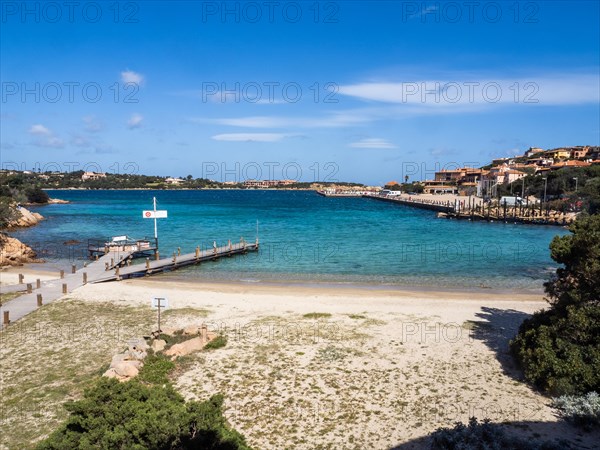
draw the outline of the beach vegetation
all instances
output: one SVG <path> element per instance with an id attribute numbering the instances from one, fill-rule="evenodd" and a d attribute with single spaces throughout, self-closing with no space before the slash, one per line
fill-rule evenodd
<path id="1" fill-rule="evenodd" d="M 227 342 L 227 336 L 223 334 L 220 334 L 212 340 L 207 343 L 204 347 L 204 349 L 208 350 L 212 350 L 221 348 L 226 346 Z"/>
<path id="2" fill-rule="evenodd" d="M 37 446 L 38 450 L 80 449 L 87 448 L 110 449 L 118 448 L 141 449 L 147 448 L 160 449 L 179 449 L 208 448 L 218 450 L 245 450 L 250 448 L 241 434 L 229 427 L 222 413 L 223 397 L 218 394 L 203 402 L 192 401 L 186 402 L 169 383 L 161 385 L 143 383 L 136 379 L 121 383 L 113 379 L 102 377 L 91 387 L 86 389 L 81 400 L 66 402 L 65 407 L 70 414 L 66 422 L 46 439 Z"/>
<path id="3" fill-rule="evenodd" d="M 152 384 L 165 384 L 169 382 L 169 374 L 175 367 L 175 363 L 173 362 L 163 354 L 149 354 L 144 360 L 144 364 L 141 368 L 138 375 L 138 380 L 143 383 Z"/>
<path id="4" fill-rule="evenodd" d="M 577 396 L 563 396 L 553 399 L 553 406 L 558 410 L 561 417 L 574 424 L 589 430 L 595 426 L 600 426 L 600 395 L 596 392 L 590 392 L 585 395 Z"/>
<path id="5" fill-rule="evenodd" d="M 593 391 L 600 392 L 600 214 L 582 218 L 570 226 L 570 235 L 555 237 L 550 245 L 551 257 L 561 266 L 545 285 L 550 308 L 536 313 L 522 324 L 516 337 L 510 344 L 513 353 L 524 372 L 525 378 L 539 388 L 554 395 L 581 395 Z"/>
<path id="6" fill-rule="evenodd" d="M 473 416 L 466 425 L 461 422 L 457 422 L 453 428 L 439 428 L 431 436 L 431 450 L 470 450 L 491 449 L 514 450 L 559 450 L 571 448 L 569 444 L 565 442 L 538 441 L 513 435 L 508 432 L 505 427 L 499 424 L 491 423 L 487 418 L 480 422 Z"/>
<path id="7" fill-rule="evenodd" d="M 309 319 L 315 319 L 330 318 L 332 314 L 328 313 L 312 312 L 314 313 L 308 313 L 303 315 L 304 318 Z"/>

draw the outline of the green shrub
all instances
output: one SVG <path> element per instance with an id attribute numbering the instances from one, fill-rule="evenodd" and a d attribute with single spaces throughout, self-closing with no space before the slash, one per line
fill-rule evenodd
<path id="1" fill-rule="evenodd" d="M 552 259 L 564 266 L 556 270 L 556 275 L 544 285 L 552 308 L 536 313 L 522 324 L 516 337 L 511 343 L 511 350 L 523 370 L 526 379 L 540 388 L 554 395 L 577 394 L 584 394 L 591 391 L 600 391 L 600 216 L 590 216 L 579 220 L 570 228 L 573 234 L 554 238 L 550 246 Z"/>
<path id="2" fill-rule="evenodd" d="M 230 428 L 222 414 L 222 396 L 215 396 L 204 402 L 186 402 L 169 384 L 162 386 L 141 384 L 137 379 L 122 383 L 102 376 L 93 387 L 85 391 L 83 400 L 68 402 L 65 406 L 70 413 L 66 423 L 38 446 L 38 450 L 91 449 L 128 449 L 141 450 L 146 449 L 169 450 L 201 449 L 224 450 L 250 450 L 243 436 Z"/>
<path id="3" fill-rule="evenodd" d="M 209 349 L 209 350 L 221 348 L 226 346 L 227 342 L 227 336 L 221 334 L 214 339 L 210 341 L 205 345 L 204 349 Z"/>
<path id="4" fill-rule="evenodd" d="M 563 318 L 551 310 L 539 312 L 522 324 L 518 334 L 511 344 L 513 353 L 523 368 L 526 379 L 541 389 L 554 395 L 573 394 L 582 394 L 592 391 L 600 391 L 600 305 L 569 306 Z"/>
<path id="5" fill-rule="evenodd" d="M 431 450 L 561 450 L 571 448 L 565 441 L 559 444 L 546 441 L 541 442 L 509 435 L 503 427 L 497 424 L 491 423 L 487 418 L 482 423 L 478 423 L 476 418 L 472 417 L 467 426 L 460 422 L 455 425 L 454 428 L 440 428 L 431 435 Z"/>
<path id="6" fill-rule="evenodd" d="M 314 312 L 312 313 L 308 313 L 303 315 L 304 318 L 311 319 L 330 318 L 332 314 L 328 313 L 324 313 Z"/>
<path id="7" fill-rule="evenodd" d="M 27 197 L 28 202 L 32 203 L 36 203 L 43 204 L 48 203 L 49 199 L 48 195 L 45 191 L 38 187 L 33 187 L 28 189 L 27 189 L 25 193 Z"/>
<path id="8" fill-rule="evenodd" d="M 165 356 L 161 354 L 150 354 L 144 360 L 144 365 L 140 370 L 138 376 L 139 381 L 151 384 L 164 384 L 169 382 L 168 376 L 169 372 L 175 368 L 175 364 Z"/>
<path id="9" fill-rule="evenodd" d="M 600 426 L 600 395 L 596 392 L 590 392 L 586 395 L 582 396 L 563 396 L 553 399 L 553 406 L 559 410 L 560 416 L 576 425 L 589 430 L 595 426 Z"/>

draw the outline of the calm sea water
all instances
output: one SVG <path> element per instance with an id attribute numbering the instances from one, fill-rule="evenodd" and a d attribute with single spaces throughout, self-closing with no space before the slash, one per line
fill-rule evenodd
<path id="1" fill-rule="evenodd" d="M 257 220 L 262 251 L 179 270 L 163 276 L 216 281 L 341 283 L 462 288 L 538 289 L 556 267 L 549 256 L 548 246 L 554 235 L 567 233 L 563 228 L 495 223 L 483 223 L 438 219 L 433 212 L 363 198 L 325 198 L 309 191 L 135 191 L 49 191 L 50 196 L 72 201 L 65 205 L 51 205 L 35 208 L 47 219 L 38 226 L 14 232 L 15 236 L 34 247 L 47 261 L 59 263 L 85 259 L 87 239 L 126 235 L 136 238 L 153 236 L 153 220 L 142 219 L 142 209 L 152 209 L 152 197 L 156 196 L 159 209 L 168 209 L 168 218 L 159 220 L 160 255 L 167 256 L 180 246 L 182 253 L 193 252 L 196 246 L 211 247 L 214 241 L 221 245 L 244 237 L 247 241 L 256 239 Z M 78 240 L 79 244 L 65 245 L 70 240 Z"/>

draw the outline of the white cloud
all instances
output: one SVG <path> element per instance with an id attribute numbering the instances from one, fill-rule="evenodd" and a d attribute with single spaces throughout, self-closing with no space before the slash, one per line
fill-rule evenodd
<path id="1" fill-rule="evenodd" d="M 598 75 L 582 74 L 557 74 L 541 77 L 533 76 L 529 78 L 505 79 L 462 77 L 458 76 L 454 79 L 420 80 L 401 82 L 368 82 L 339 86 L 339 93 L 365 101 L 410 105 L 421 108 L 438 109 L 469 108 L 502 104 L 514 104 L 565 105 L 595 103 L 600 102 L 600 79 Z"/>
<path id="2" fill-rule="evenodd" d="M 95 116 L 86 116 L 82 118 L 82 119 L 85 124 L 85 131 L 92 132 L 97 132 L 102 130 L 104 126 L 103 125 Z"/>
<path id="3" fill-rule="evenodd" d="M 64 141 L 58 137 L 49 129 L 43 125 L 39 124 L 35 124 L 29 128 L 28 133 L 36 138 L 32 142 L 32 144 L 39 147 L 50 148 L 63 148 L 65 145 Z"/>
<path id="4" fill-rule="evenodd" d="M 331 112 L 324 116 L 308 118 L 309 117 L 277 116 L 252 116 L 232 118 L 193 118 L 187 119 L 193 123 L 204 124 L 209 123 L 229 126 L 249 128 L 324 128 L 347 127 L 363 124 L 373 120 L 372 115 L 363 110 L 350 110 L 346 111 L 341 111 Z"/>
<path id="5" fill-rule="evenodd" d="M 49 129 L 44 126 L 40 124 L 37 124 L 33 125 L 29 128 L 28 133 L 33 135 L 36 136 L 50 136 L 53 134 L 52 133 Z"/>
<path id="6" fill-rule="evenodd" d="M 144 81 L 144 76 L 141 74 L 130 70 L 126 70 L 126 71 L 121 72 L 121 79 L 123 83 L 133 83 L 139 85 L 141 85 Z"/>
<path id="7" fill-rule="evenodd" d="M 276 142 L 281 140 L 287 136 L 285 134 L 273 133 L 229 133 L 227 134 L 221 134 L 212 136 L 212 139 L 218 141 L 250 142 Z"/>
<path id="8" fill-rule="evenodd" d="M 356 148 L 379 149 L 390 149 L 397 147 L 385 139 L 377 138 L 366 138 L 350 144 L 350 147 Z"/>
<path id="9" fill-rule="evenodd" d="M 143 116 L 137 113 L 133 113 L 127 122 L 127 125 L 129 129 L 133 129 L 140 128 L 142 125 L 143 120 Z"/>

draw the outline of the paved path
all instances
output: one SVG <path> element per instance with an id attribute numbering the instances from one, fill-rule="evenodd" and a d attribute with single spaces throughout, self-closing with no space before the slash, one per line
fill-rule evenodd
<path id="1" fill-rule="evenodd" d="M 33 283 L 33 290 L 31 294 L 24 294 L 7 302 L 0 307 L 2 324 L 2 328 L 4 328 L 4 312 L 8 311 L 10 321 L 14 322 L 37 309 L 37 295 L 41 293 L 43 304 L 48 304 L 64 296 L 63 289 L 63 284 L 67 284 L 67 293 L 83 285 L 84 272 L 86 274 L 88 282 L 104 277 L 106 273 L 106 263 L 112 269 L 131 254 L 131 252 L 111 252 L 92 262 L 81 268 L 74 273 L 66 274 L 63 279 L 58 278 L 41 282 L 41 288 L 35 289 L 35 283 Z M 0 286 L 0 292 L 4 294 L 12 292 L 25 291 L 27 287 L 25 283 L 16 285 Z"/>

